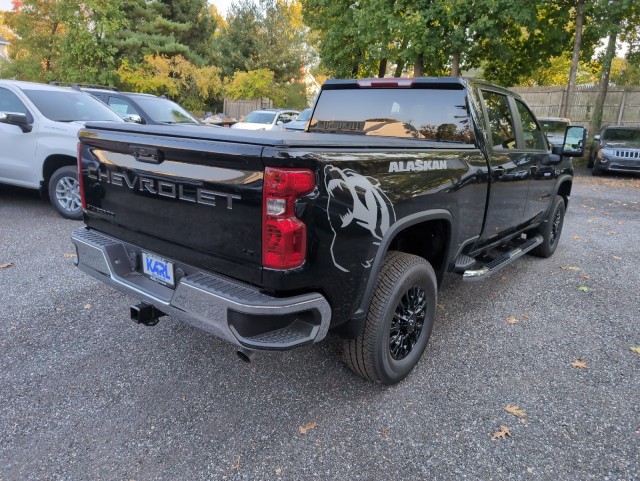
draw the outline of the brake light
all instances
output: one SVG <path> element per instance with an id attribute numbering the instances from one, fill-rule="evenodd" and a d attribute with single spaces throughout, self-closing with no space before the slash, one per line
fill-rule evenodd
<path id="1" fill-rule="evenodd" d="M 82 144 L 78 141 L 77 148 L 77 155 L 78 177 L 79 190 L 81 201 L 82 210 L 86 210 L 86 201 L 83 181 L 82 168 Z"/>
<path id="2" fill-rule="evenodd" d="M 302 265 L 306 257 L 306 225 L 295 216 L 295 200 L 315 189 L 315 176 L 312 170 L 306 169 L 284 169 L 267 167 L 264 175 L 262 254 L 263 266 L 275 269 L 290 269 Z"/>
<path id="3" fill-rule="evenodd" d="M 379 79 L 360 79 L 356 81 L 356 82 L 359 87 L 382 88 L 411 88 L 415 80 L 414 78 L 381 78 Z"/>

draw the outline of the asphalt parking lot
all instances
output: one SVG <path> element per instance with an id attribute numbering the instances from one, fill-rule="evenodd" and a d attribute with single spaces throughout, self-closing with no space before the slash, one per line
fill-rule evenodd
<path id="1" fill-rule="evenodd" d="M 414 372 L 400 385 L 384 388 L 359 379 L 339 361 L 339 340 L 331 337 L 320 344 L 290 352 L 260 355 L 251 366 L 240 362 L 230 346 L 191 327 L 166 318 L 153 328 L 139 326 L 128 320 L 128 308 L 134 301 L 104 286 L 76 269 L 69 234 L 79 223 L 62 219 L 36 193 L 0 185 L 0 480 L 461 480 L 637 480 L 640 476 L 640 353 L 631 349 L 640 346 L 640 179 L 631 177 L 592 177 L 578 168 L 560 245 L 552 258 L 544 260 L 526 256 L 483 283 L 463 283 L 459 277 L 449 276 L 440 293 L 437 322 L 427 353 Z"/>

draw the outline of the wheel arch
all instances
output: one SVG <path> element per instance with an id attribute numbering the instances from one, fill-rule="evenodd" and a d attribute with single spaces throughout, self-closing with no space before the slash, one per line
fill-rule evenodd
<path id="1" fill-rule="evenodd" d="M 404 217 L 394 224 L 386 233 L 381 242 L 372 265 L 370 275 L 359 306 L 352 318 L 338 329 L 340 334 L 346 337 L 352 337 L 356 335 L 365 319 L 368 311 L 368 307 L 374 292 L 376 280 L 383 264 L 386 253 L 391 250 L 417 255 L 426 259 L 433 266 L 439 286 L 448 267 L 448 260 L 452 247 L 452 241 L 455 237 L 453 218 L 449 211 L 441 209 L 435 209 L 414 214 Z M 431 242 L 424 242 L 426 237 Z"/>
<path id="2" fill-rule="evenodd" d="M 572 188 L 572 181 L 570 178 L 566 178 L 559 184 L 557 194 L 564 198 L 565 208 L 567 208 Z"/>
<path id="3" fill-rule="evenodd" d="M 63 154 L 54 154 L 47 157 L 43 163 L 42 174 L 41 192 L 48 195 L 48 187 L 49 181 L 54 172 L 60 168 L 66 166 L 73 166 L 77 165 L 77 158 Z"/>

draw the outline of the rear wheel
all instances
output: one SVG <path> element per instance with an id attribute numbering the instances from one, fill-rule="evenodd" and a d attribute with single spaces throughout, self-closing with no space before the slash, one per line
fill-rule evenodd
<path id="1" fill-rule="evenodd" d="M 384 263 L 377 277 L 376 286 L 366 319 L 360 332 L 356 338 L 344 341 L 344 353 L 346 362 L 352 370 L 366 379 L 383 384 L 394 384 L 405 378 L 420 360 L 430 337 L 435 317 L 437 286 L 436 276 L 430 264 L 421 257 L 398 252 L 388 252 L 385 257 Z"/>
<path id="2" fill-rule="evenodd" d="M 49 180 L 48 192 L 50 200 L 56 210 L 64 217 L 69 219 L 78 220 L 82 219 L 82 209 L 79 188 L 77 169 L 71 166 L 65 166 L 56 170 Z"/>
<path id="3" fill-rule="evenodd" d="M 555 251 L 559 242 L 560 237 L 562 230 L 566 207 L 562 196 L 557 195 L 555 199 L 546 221 L 541 228 L 540 232 L 543 237 L 543 242 L 531 251 L 533 255 L 544 258 L 550 257 Z"/>
<path id="4" fill-rule="evenodd" d="M 592 175 L 594 176 L 598 176 L 602 174 L 602 172 L 595 163 L 592 168 Z"/>

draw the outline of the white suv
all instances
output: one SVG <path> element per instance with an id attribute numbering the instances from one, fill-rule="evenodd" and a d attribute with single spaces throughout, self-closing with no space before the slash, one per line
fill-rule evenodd
<path id="1" fill-rule="evenodd" d="M 231 126 L 232 129 L 257 130 L 282 130 L 283 126 L 284 125 L 294 120 L 299 113 L 297 110 L 274 109 L 255 110 L 248 114 L 245 118 Z"/>
<path id="2" fill-rule="evenodd" d="M 47 193 L 52 204 L 63 217 L 79 220 L 82 216 L 77 177 L 77 155 L 78 133 L 86 121 L 103 121 L 124 122 L 121 118 L 104 104 L 89 94 L 66 88 L 55 87 L 36 83 L 7 80 L 0 80 L 0 182 L 40 190 L 43 194 Z"/>

